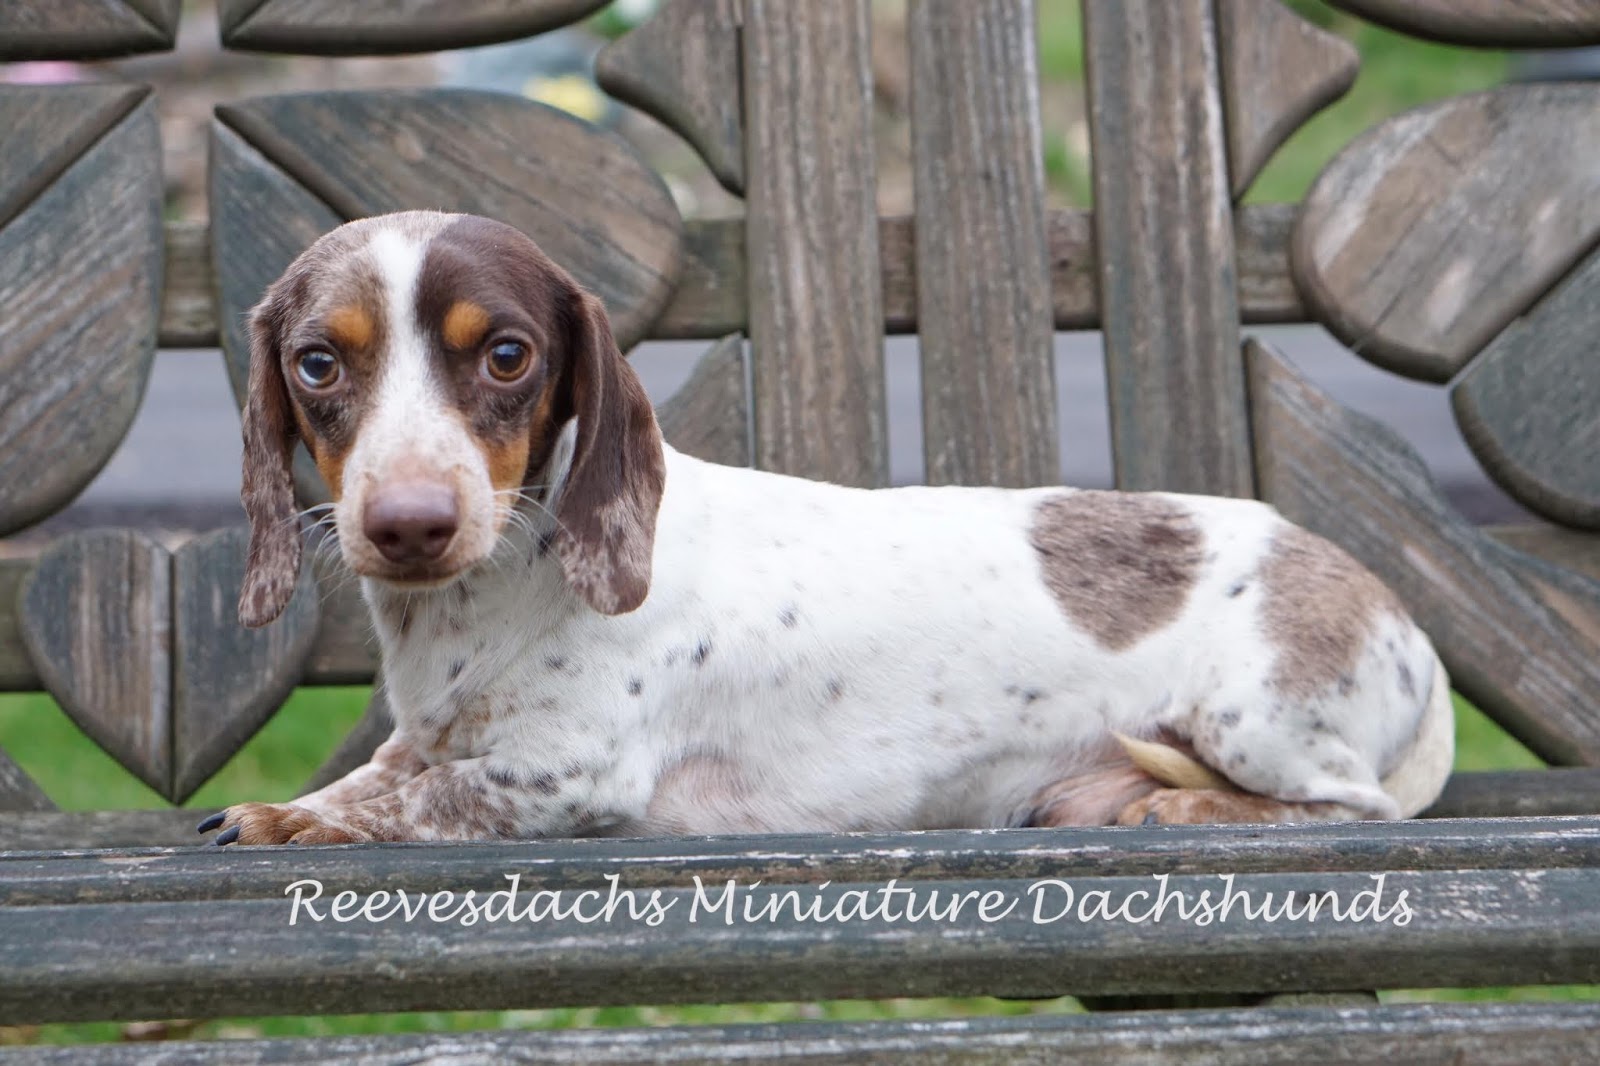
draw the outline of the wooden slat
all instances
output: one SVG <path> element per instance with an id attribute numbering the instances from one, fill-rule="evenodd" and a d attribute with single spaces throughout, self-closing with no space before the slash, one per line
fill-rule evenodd
<path id="1" fill-rule="evenodd" d="M 650 19 L 603 49 L 596 58 L 595 73 L 599 85 L 613 96 L 652 115 L 685 138 L 695 148 L 719 182 L 733 195 L 743 195 L 744 157 L 739 40 L 739 25 L 742 0 L 667 0 Z"/>
<path id="2" fill-rule="evenodd" d="M 1490 527 L 1486 531 L 1497 540 L 1509 547 L 1562 567 L 1577 571 L 1600 582 L 1600 536 L 1543 524 L 1524 524 Z"/>
<path id="3" fill-rule="evenodd" d="M 1082 0 L 1100 286 L 1114 462 L 1118 487 L 1133 490 L 1158 489 L 1248 497 L 1253 489 L 1244 373 L 1240 358 L 1237 283 L 1212 0 Z"/>
<path id="4" fill-rule="evenodd" d="M 688 381 L 658 407 L 657 415 L 664 438 L 676 449 L 707 461 L 736 466 L 751 466 L 750 411 L 743 334 L 733 333 L 717 342 L 698 361 Z"/>
<path id="5" fill-rule="evenodd" d="M 1311 310 L 1332 332 L 1362 356 L 1395 372 L 1430 381 L 1446 382 L 1511 321 L 1524 312 L 1600 240 L 1600 103 L 1600 84 L 1514 85 L 1454 98 L 1393 117 L 1354 140 L 1328 165 L 1307 195 L 1292 244 L 1295 276 Z"/>
<path id="6" fill-rule="evenodd" d="M 986 922 L 971 903 L 949 922 L 815 921 L 795 917 L 792 903 L 769 922 L 707 916 L 693 886 L 659 889 L 663 920 L 578 923 L 547 918 L 468 924 L 426 921 L 289 923 L 292 902 L 283 898 L 167 903 L 0 906 L 0 1014 L 12 1022 L 417 1010 L 978 995 L 1035 998 L 1090 994 L 1334 991 L 1375 983 L 1389 988 L 1600 982 L 1600 869 L 1532 869 L 1386 873 L 1378 913 L 1397 917 L 1404 892 L 1409 921 L 1288 922 L 1239 909 L 1215 922 L 1033 921 L 1037 898 L 1015 879 L 914 882 L 926 907 L 933 889 L 974 900 L 1000 893 Z M 1281 907 L 1286 893 L 1336 893 L 1346 907 L 1376 886 L 1369 872 L 1236 874 L 1230 886 L 1261 904 L 1270 892 Z M 1154 876 L 1075 878 L 1074 893 L 1104 892 L 1107 907 L 1146 911 L 1161 883 Z M 882 884 L 831 883 L 795 891 L 826 914 L 851 905 L 851 893 L 882 891 Z M 1170 876 L 1166 888 L 1193 901 L 1209 889 L 1215 906 L 1229 881 L 1209 874 Z M 786 889 L 766 882 L 735 888 L 741 903 L 772 914 Z M 502 903 L 525 911 L 534 901 L 525 895 Z"/>
<path id="7" fill-rule="evenodd" d="M 682 223 L 675 203 L 662 180 L 625 140 L 560 111 L 510 94 L 447 89 L 281 94 L 217 107 L 218 119 L 344 220 L 403 209 L 434 208 L 489 216 L 520 229 L 605 303 L 619 344 L 626 349 L 638 340 L 664 308 L 674 286 L 681 257 Z M 245 310 L 224 306 L 224 315 Z"/>
<path id="8" fill-rule="evenodd" d="M 887 440 L 874 144 L 869 0 L 816 0 L 801 5 L 783 0 L 745 0 L 742 37 L 746 135 L 748 295 L 752 349 L 756 467 L 852 485 L 875 486 L 887 483 Z"/>
<path id="9" fill-rule="evenodd" d="M 1451 399 L 1463 436 L 1488 473 L 1515 498 L 1539 514 L 1566 524 L 1600 531 L 1600 359 L 1595 358 L 1596 337 L 1600 335 L 1600 254 L 1598 250 L 1526 315 L 1509 326 L 1468 367 L 1451 388 Z"/>
<path id="10" fill-rule="evenodd" d="M 170 221 L 165 224 L 165 266 L 158 345 L 162 348 L 216 347 L 219 343 L 209 245 L 211 229 L 205 221 Z"/>
<path id="11" fill-rule="evenodd" d="M 1490 818 L 1600 814 L 1600 770 L 1572 768 L 1566 769 L 1551 768 L 1540 770 L 1458 773 L 1450 778 L 1441 796 L 1422 816 L 1428 818 Z"/>
<path id="12" fill-rule="evenodd" d="M 472 47 L 531 36 L 574 22 L 605 6 L 606 0 L 338 0 L 223 0 L 220 10 L 223 45 L 230 49 L 324 55 L 381 55 Z"/>
<path id="13" fill-rule="evenodd" d="M 685 225 L 683 272 L 670 304 L 650 330 L 653 339 L 715 339 L 747 328 L 743 218 L 689 220 Z M 1246 325 L 1305 321 L 1306 315 L 1289 271 L 1289 238 L 1295 214 L 1295 205 L 1244 205 L 1235 214 L 1241 314 Z M 167 227 L 168 267 L 160 335 L 162 348 L 213 347 L 218 343 L 206 223 L 168 222 Z M 1090 212 L 1055 209 L 1047 213 L 1053 317 L 1057 329 L 1090 329 L 1099 326 Z M 913 220 L 908 216 L 891 216 L 879 219 L 884 322 L 887 332 L 900 334 L 917 332 Z"/>
<path id="14" fill-rule="evenodd" d="M 1590 0 L 1328 0 L 1334 6 L 1395 29 L 1444 42 L 1492 47 L 1571 47 L 1600 44 L 1600 9 Z"/>
<path id="15" fill-rule="evenodd" d="M 93 137 L 90 146 L 42 189 L 8 167 L 11 186 L 0 193 L 18 213 L 0 228 L 0 536 L 38 521 L 69 503 L 95 476 L 122 440 L 142 397 L 154 354 L 161 290 L 161 170 L 155 107 L 147 95 L 119 120 L 114 117 L 129 97 L 119 92 L 100 97 L 86 118 L 115 124 Z M 43 164 L 51 164 L 83 138 L 77 135 L 45 138 Z M 23 104 L 24 117 L 64 116 L 53 108 L 35 109 Z M 28 157 L 31 145 L 5 141 L 9 149 Z M 66 98 L 89 105 L 97 101 L 75 93 Z M 32 194 L 25 205 L 9 194 Z M 53 90 L 18 90 L 25 102 L 32 93 Z M 9 92 L 0 101 L 21 102 Z"/>
<path id="16" fill-rule="evenodd" d="M 0 1053 L 1 1062 L 101 1066 L 159 1062 L 167 1066 L 291 1066 L 302 1063 L 340 1063 L 365 1066 L 410 1066 L 414 1063 L 488 1061 L 565 1064 L 780 1062 L 808 1066 L 842 1063 L 924 1062 L 932 1064 L 981 1063 L 1002 1066 L 1068 1061 L 1091 1066 L 1294 1066 L 1388 1062 L 1422 1066 L 1523 1066 L 1532 1062 L 1578 1066 L 1600 1059 L 1600 1024 L 1590 1003 L 1485 1003 L 1213 1011 L 1175 1011 L 875 1022 L 478 1032 L 344 1037 L 318 1039 L 104 1044 L 81 1047 L 34 1047 Z"/>
<path id="17" fill-rule="evenodd" d="M 1465 522 L 1444 501 L 1421 459 L 1388 427 L 1348 410 L 1298 376 L 1282 358 L 1254 339 L 1249 344 L 1252 408 L 1263 496 L 1294 521 L 1342 545 L 1398 593 L 1439 650 L 1456 688 L 1548 761 L 1560 764 L 1600 764 L 1600 720 L 1594 702 L 1600 681 L 1600 584 L 1510 550 Z"/>
<path id="18" fill-rule="evenodd" d="M 60 537 L 37 561 L 18 592 L 22 642 L 48 690 L 71 719 L 105 751 L 157 792 L 167 793 L 171 779 L 171 588 L 170 557 L 164 547 L 131 531 L 100 531 Z"/>
<path id="19" fill-rule="evenodd" d="M 0 61 L 104 58 L 171 49 L 175 43 L 181 0 L 8 0 L 0 5 Z"/>
<path id="20" fill-rule="evenodd" d="M 0 154 L 0 226 L 9 222 L 74 163 L 98 140 L 132 112 L 150 93 L 145 86 L 106 84 L 72 84 L 47 87 L 0 85 L 0 121 L 4 122 L 7 152 Z"/>
<path id="21" fill-rule="evenodd" d="M 1025 486 L 1060 483 L 1060 462 L 1055 407 L 1053 335 L 1033 0 L 972 0 L 966 3 L 914 0 L 908 12 L 911 70 L 917 302 L 921 341 L 924 439 L 927 483 Z"/>
<path id="22" fill-rule="evenodd" d="M 1276 874 L 1312 870 L 1331 872 L 1501 870 L 1600 867 L 1600 818 L 1533 818 L 1329 824 L 1141 827 L 1135 828 L 946 830 L 915 833 L 727 836 L 675 839 L 599 839 L 375 845 L 352 848 L 233 848 L 223 853 L 199 845 L 194 826 L 204 812 L 169 811 L 185 819 L 182 847 L 135 847 L 119 851 L 47 852 L 28 854 L 0 850 L 0 887 L 14 906 L 263 899 L 282 900 L 284 883 L 301 876 L 321 881 L 329 894 L 377 885 L 414 893 L 448 889 L 488 891 L 504 887 L 506 874 L 517 873 L 523 890 L 582 888 L 616 874 L 626 887 L 657 888 L 737 880 L 776 883 L 1002 880 L 1220 874 Z M 65 814 L 10 816 L 3 821 L 47 827 L 67 824 Z M 154 812 L 122 812 L 141 816 L 149 828 Z M 1558 779 L 1590 771 L 1555 772 Z"/>
<path id="23" fill-rule="evenodd" d="M 214 120 L 210 129 L 208 204 L 213 221 L 208 248 L 216 298 L 222 307 L 220 340 L 235 401 L 242 410 L 248 394 L 250 351 L 247 314 L 266 290 L 314 240 L 344 221 L 333 209 L 304 189 L 234 131 Z M 326 502 L 330 495 L 302 442 L 295 445 L 293 470 L 299 499 L 305 504 Z"/>
<path id="24" fill-rule="evenodd" d="M 240 750 L 289 696 L 298 681 L 318 627 L 318 589 L 311 569 L 306 567 L 284 613 L 269 626 L 251 631 L 238 623 L 237 605 L 244 574 L 249 530 L 240 527 L 221 530 L 189 541 L 174 553 L 172 563 L 172 783 L 165 795 L 176 804 L 184 801 Z"/>
<path id="25" fill-rule="evenodd" d="M 12 813 L 50 811 L 55 809 L 55 805 L 27 772 L 10 757 L 4 749 L 0 749 L 0 816 Z"/>
<path id="26" fill-rule="evenodd" d="M 1217 12 L 1231 192 L 1236 200 L 1243 196 L 1272 155 L 1308 118 L 1344 94 L 1354 82 L 1361 59 L 1352 44 L 1298 16 L 1279 0 L 1218 0 Z"/>

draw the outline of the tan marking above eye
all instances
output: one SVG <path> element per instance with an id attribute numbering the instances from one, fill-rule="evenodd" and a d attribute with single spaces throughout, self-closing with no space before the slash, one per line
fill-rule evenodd
<path id="1" fill-rule="evenodd" d="M 343 349 L 364 349 L 372 343 L 376 330 L 375 322 L 365 309 L 354 305 L 347 305 L 335 309 L 328 317 L 327 328 L 331 340 Z"/>
<path id="2" fill-rule="evenodd" d="M 490 325 L 489 314 L 484 308 L 470 301 L 461 300 L 454 303 L 445 315 L 442 326 L 442 334 L 446 344 L 455 349 L 474 349 L 483 339 Z"/>

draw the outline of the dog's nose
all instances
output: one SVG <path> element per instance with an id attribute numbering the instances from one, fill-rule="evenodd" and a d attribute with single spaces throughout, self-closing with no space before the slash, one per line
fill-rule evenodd
<path id="1" fill-rule="evenodd" d="M 459 521 L 456 494 L 450 486 L 434 483 L 402 483 L 382 488 L 369 497 L 364 507 L 363 526 L 365 535 L 386 559 L 396 564 L 410 564 L 435 560 L 442 555 L 457 532 Z"/>

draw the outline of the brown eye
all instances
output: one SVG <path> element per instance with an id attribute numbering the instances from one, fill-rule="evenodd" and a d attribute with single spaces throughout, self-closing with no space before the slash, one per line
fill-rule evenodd
<path id="1" fill-rule="evenodd" d="M 485 359 L 485 369 L 490 377 L 501 382 L 512 382 L 521 377 L 528 368 L 531 356 L 528 348 L 519 342 L 513 341 L 500 341 L 491 349 Z"/>
<path id="2" fill-rule="evenodd" d="M 313 389 L 325 389 L 334 384 L 340 376 L 340 365 L 336 357 L 328 352 L 320 350 L 312 350 L 301 354 L 298 359 L 296 368 L 297 376 L 306 387 Z"/>

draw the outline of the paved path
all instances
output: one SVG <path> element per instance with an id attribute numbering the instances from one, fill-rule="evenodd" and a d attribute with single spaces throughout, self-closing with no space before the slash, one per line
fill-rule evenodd
<path id="1" fill-rule="evenodd" d="M 138 523 L 140 514 L 156 514 L 155 521 L 208 526 L 239 520 L 237 505 L 240 449 L 238 423 L 219 355 L 205 351 L 160 352 L 142 410 L 121 449 L 83 496 L 51 525 Z M 1276 327 L 1254 330 L 1279 347 L 1314 380 L 1350 406 L 1386 421 L 1417 447 L 1456 505 L 1476 521 L 1515 521 L 1522 512 L 1486 480 L 1457 433 L 1443 388 L 1409 382 L 1369 366 L 1314 327 Z M 1057 335 L 1057 386 L 1065 483 L 1091 487 L 1108 486 L 1112 475 L 1099 336 L 1089 332 Z M 887 345 L 891 465 L 895 483 L 917 482 L 922 475 L 920 388 L 915 338 L 895 337 Z M 705 344 L 696 341 L 643 345 L 632 358 L 653 398 L 660 400 L 682 383 Z"/>

